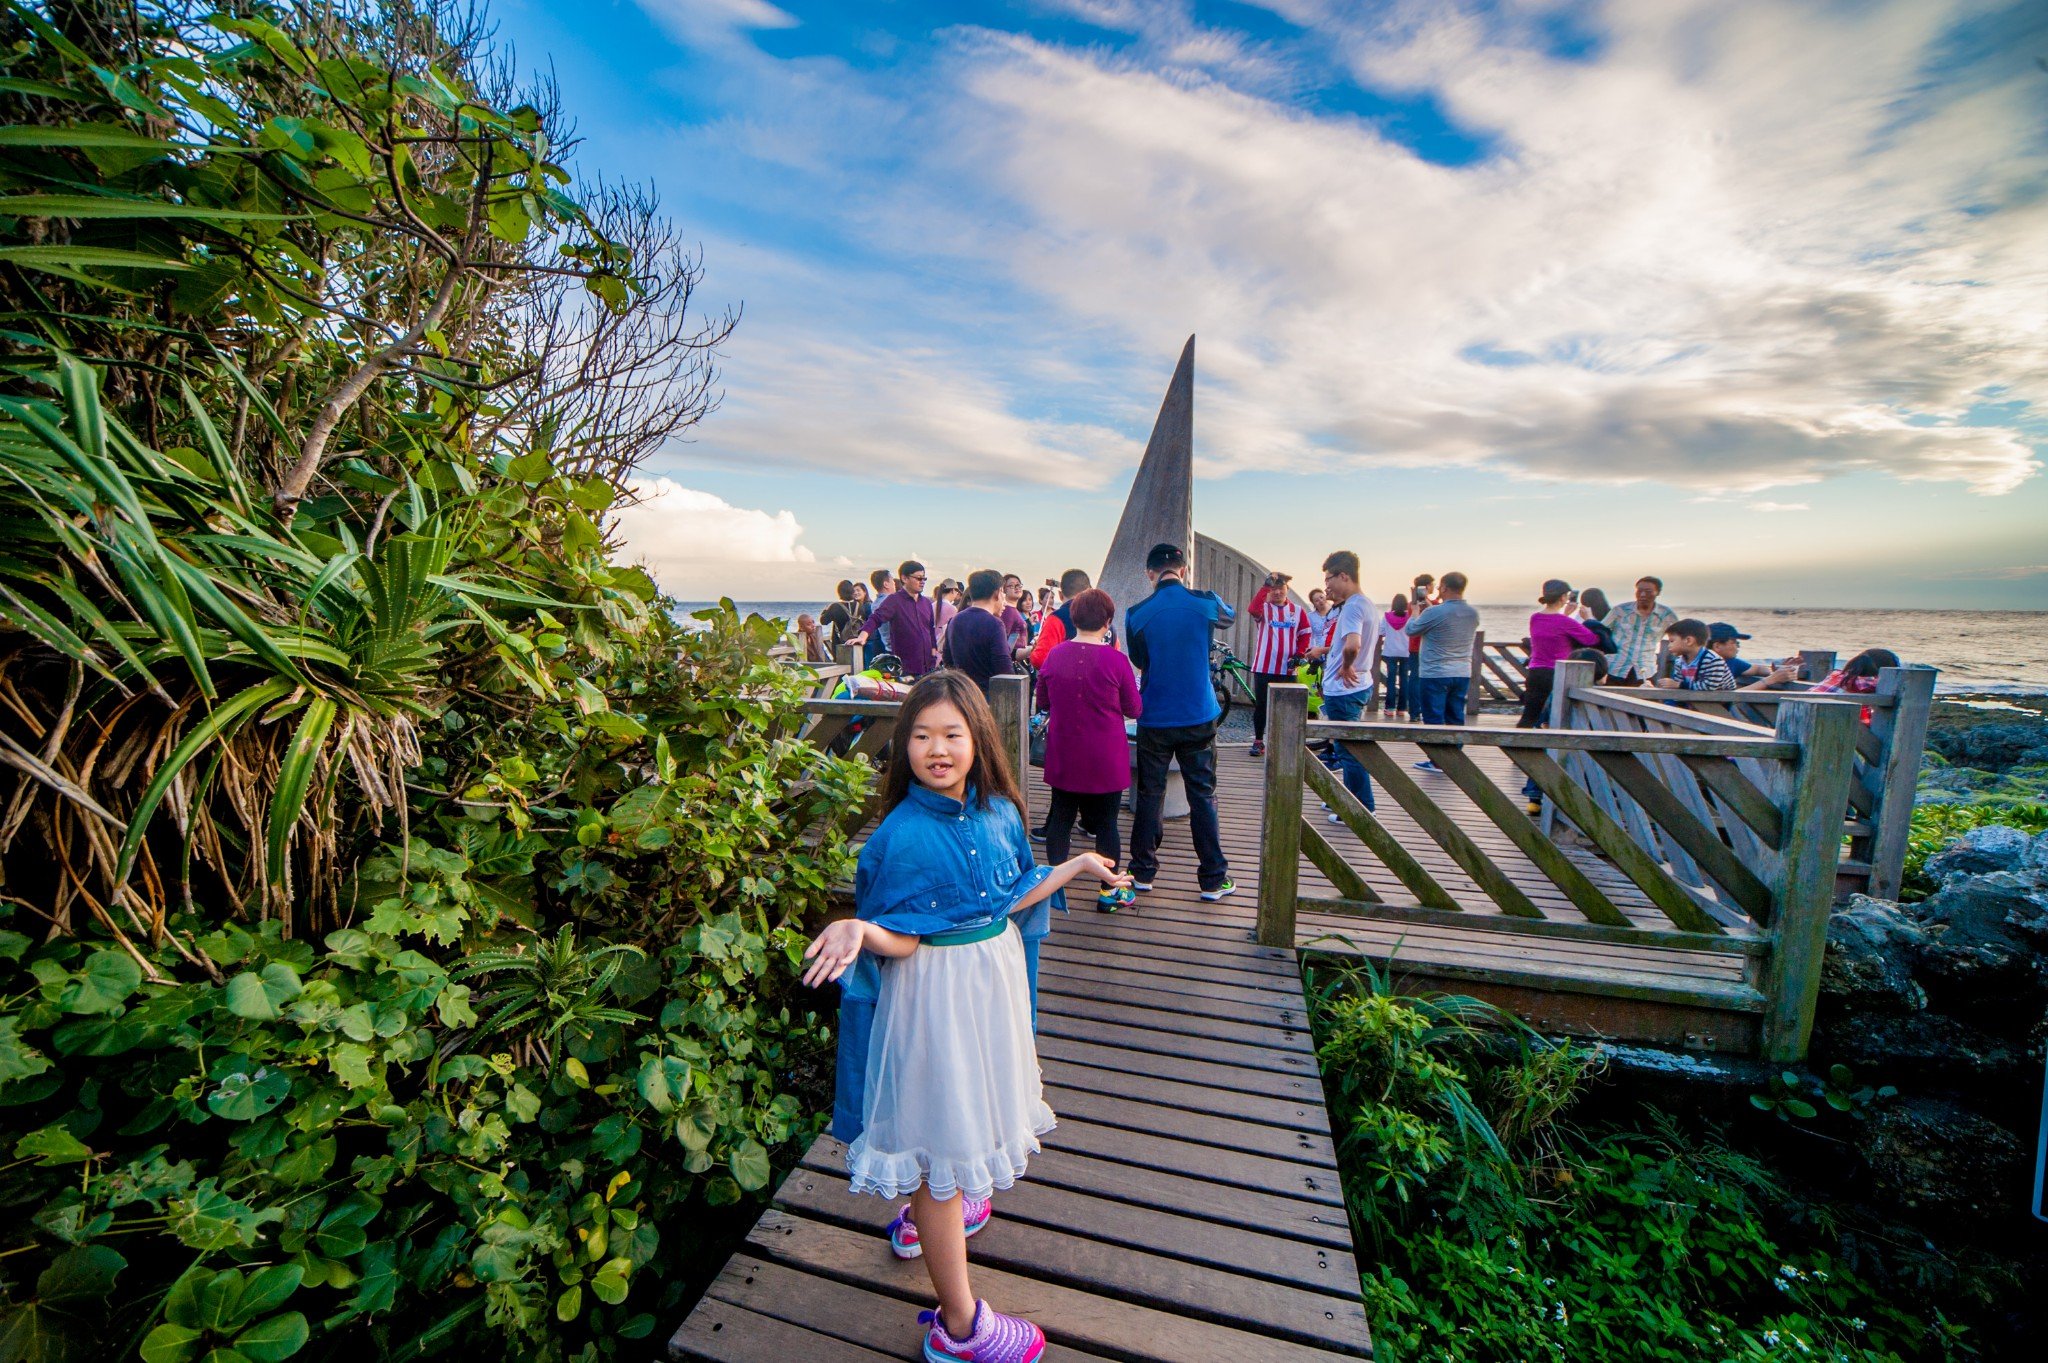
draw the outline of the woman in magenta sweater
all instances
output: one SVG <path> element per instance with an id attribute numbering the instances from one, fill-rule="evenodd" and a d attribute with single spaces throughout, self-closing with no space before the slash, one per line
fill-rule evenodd
<path id="1" fill-rule="evenodd" d="M 1522 709 L 1516 728 L 1529 729 L 1547 727 L 1557 663 L 1577 647 L 1598 647 L 1598 636 L 1572 614 L 1576 605 L 1575 594 L 1568 583 L 1558 578 L 1545 581 L 1539 596 L 1539 610 L 1531 615 L 1529 630 L 1529 658 Z M 1530 815 L 1541 814 L 1541 794 L 1532 779 L 1525 782 L 1524 791 Z"/>
<path id="2" fill-rule="evenodd" d="M 1067 608 L 1076 630 L 1074 637 L 1055 646 L 1047 655 L 1037 681 L 1048 712 L 1044 773 L 1051 795 L 1046 827 L 1047 854 L 1057 859 L 1066 856 L 1075 818 L 1094 833 L 1096 851 L 1114 867 L 1121 860 L 1119 809 L 1122 794 L 1130 785 L 1130 758 L 1124 720 L 1137 718 L 1142 710 L 1138 682 L 1129 659 L 1107 641 L 1115 608 L 1111 597 L 1098 588 L 1074 596 Z M 1112 913 L 1132 901 L 1131 890 L 1106 888 L 1097 897 L 1097 908 Z"/>

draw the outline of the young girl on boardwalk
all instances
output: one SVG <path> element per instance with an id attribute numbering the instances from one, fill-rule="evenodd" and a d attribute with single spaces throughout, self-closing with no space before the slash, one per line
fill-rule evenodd
<path id="1" fill-rule="evenodd" d="M 1043 1097 L 1033 1035 L 1036 942 L 1046 934 L 1052 897 L 1078 875 L 1118 888 L 1131 883 L 1102 858 L 1085 852 L 1056 867 L 1035 867 L 1021 797 L 988 703 L 965 675 L 943 670 L 920 679 L 902 704 L 884 790 L 885 816 L 861 852 L 856 875 L 856 918 L 830 923 L 806 951 L 806 985 L 835 981 L 858 963 L 843 998 L 834 1133 L 846 1141 L 851 1191 L 910 1200 L 888 1230 L 897 1257 L 923 1257 L 939 1302 L 937 1311 L 921 1313 L 927 1362 L 1034 1363 L 1046 1342 L 1038 1325 L 996 1312 L 971 1292 L 965 1239 L 988 1223 L 994 1190 L 1011 1187 L 1055 1120 Z"/>

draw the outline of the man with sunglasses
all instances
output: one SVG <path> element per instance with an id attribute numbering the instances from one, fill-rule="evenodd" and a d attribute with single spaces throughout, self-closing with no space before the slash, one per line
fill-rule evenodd
<path id="1" fill-rule="evenodd" d="M 917 678 L 938 666 L 937 623 L 934 603 L 922 596 L 927 577 L 925 566 L 915 561 L 906 561 L 900 565 L 897 577 L 898 589 L 883 599 L 867 619 L 855 642 L 864 644 L 869 636 L 886 627 L 892 651 L 900 660 L 905 677 Z"/>

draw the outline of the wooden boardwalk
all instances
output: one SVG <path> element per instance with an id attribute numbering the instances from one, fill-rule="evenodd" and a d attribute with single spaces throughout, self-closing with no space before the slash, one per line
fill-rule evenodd
<path id="1" fill-rule="evenodd" d="M 1123 915 L 1099 915 L 1086 897 L 1056 922 L 1041 954 L 1039 1048 L 1049 1100 L 1060 1122 L 1021 1183 L 996 1197 L 996 1220 L 970 1243 L 978 1291 L 1002 1309 L 1035 1320 L 1049 1335 L 1048 1361 L 1294 1363 L 1370 1356 L 1371 1349 L 1320 1079 L 1310 1044 L 1295 953 L 1253 943 L 1258 817 L 1254 766 L 1242 747 L 1223 750 L 1225 836 L 1239 893 L 1214 905 L 1198 901 L 1185 821 L 1169 822 L 1157 887 Z M 895 1205 L 847 1193 L 842 1146 L 820 1138 L 669 1345 L 673 1358 L 721 1363 L 876 1363 L 917 1357 L 930 1287 L 922 1264 L 894 1260 L 882 1236 Z"/>
<path id="2" fill-rule="evenodd" d="M 1156 888 L 1121 915 L 1098 915 L 1088 902 L 1056 921 L 1041 954 L 1039 1051 L 1057 1127 L 1022 1183 L 997 1197 L 995 1222 L 971 1244 L 980 1292 L 1047 1330 L 1050 1359 L 1275 1363 L 1370 1356 L 1371 1348 L 1320 1080 L 1307 1029 L 1296 951 L 1256 944 L 1264 764 L 1240 744 L 1218 748 L 1219 823 L 1238 893 L 1219 903 L 1200 902 L 1186 820 L 1169 821 Z M 1510 920 L 1455 860 L 1382 791 L 1377 818 L 1458 904 L 1460 920 L 1488 919 L 1494 932 L 1399 916 L 1413 901 L 1397 877 L 1345 828 L 1320 824 L 1331 847 L 1384 901 L 1370 918 L 1316 907 L 1341 897 L 1320 869 L 1300 861 L 1296 946 L 1386 960 L 1400 988 L 1467 990 L 1509 1006 L 1542 1028 L 1717 1049 L 1753 1049 L 1765 998 L 1745 975 L 1754 929 L 1731 918 L 1724 950 L 1695 950 L 1629 878 L 1588 847 L 1560 849 L 1620 909 L 1642 940 L 1593 940 L 1526 933 L 1530 919 Z M 894 1260 L 882 1239 L 893 1205 L 847 1193 L 842 1148 L 828 1137 L 816 1143 L 669 1346 L 674 1358 L 732 1363 L 799 1358 L 865 1362 L 918 1356 L 916 1310 L 930 1304 L 923 1266 Z M 1431 799 L 1550 920 L 1584 921 L 1554 882 L 1447 777 L 1417 774 Z M 1500 749 L 1467 750 L 1489 779 L 1519 801 L 1520 774 Z M 1412 744 L 1387 741 L 1385 752 L 1405 766 L 1422 755 Z M 1042 813 L 1045 795 L 1032 772 L 1031 803 Z"/>

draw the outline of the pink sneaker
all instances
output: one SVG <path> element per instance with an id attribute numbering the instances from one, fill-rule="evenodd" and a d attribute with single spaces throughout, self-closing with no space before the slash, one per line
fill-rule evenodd
<path id="1" fill-rule="evenodd" d="M 977 1300 L 973 1333 L 966 1340 L 956 1340 L 948 1333 L 937 1311 L 919 1312 L 919 1322 L 930 1325 L 922 1353 L 927 1363 L 1036 1363 L 1044 1351 L 1045 1337 L 1042 1330 L 1031 1322 L 995 1312 L 986 1302 Z"/>
<path id="2" fill-rule="evenodd" d="M 912 1219 L 911 1207 L 906 1203 L 889 1226 L 888 1235 L 892 1252 L 900 1259 L 913 1259 L 921 1256 L 922 1250 L 917 1229 Z M 984 1228 L 992 1218 L 992 1198 L 977 1199 L 967 1198 L 963 1208 L 963 1219 L 966 1236 L 970 1238 Z"/>

